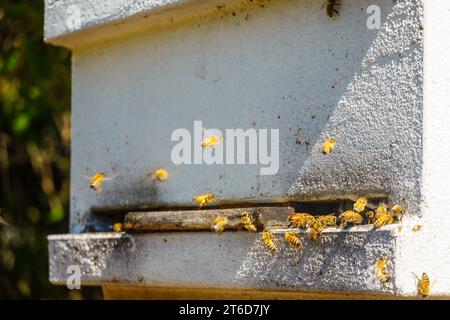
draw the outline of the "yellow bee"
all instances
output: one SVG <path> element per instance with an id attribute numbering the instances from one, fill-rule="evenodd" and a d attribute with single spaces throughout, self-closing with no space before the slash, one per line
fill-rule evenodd
<path id="1" fill-rule="evenodd" d="M 392 215 L 390 213 L 386 213 L 386 214 L 378 216 L 375 221 L 374 223 L 374 227 L 377 229 L 381 228 L 382 226 L 394 223 L 394 219 Z"/>
<path id="2" fill-rule="evenodd" d="M 321 9 L 323 9 L 326 3 L 326 14 L 331 18 L 335 15 L 333 14 L 339 15 L 339 12 L 334 8 L 339 5 L 340 5 L 339 0 L 324 0 L 326 1 L 322 4 Z"/>
<path id="3" fill-rule="evenodd" d="M 295 232 L 289 230 L 285 232 L 285 238 L 289 244 L 295 247 L 299 247 L 297 248 L 303 249 L 303 246 L 301 241 L 299 237 Z"/>
<path id="4" fill-rule="evenodd" d="M 256 226 L 253 224 L 253 220 L 250 216 L 248 212 L 241 217 L 241 223 L 243 224 L 244 228 L 248 230 L 250 232 L 256 232 L 257 230 Z"/>
<path id="5" fill-rule="evenodd" d="M 405 209 L 399 205 L 394 205 L 391 209 L 391 215 L 398 221 L 402 221 L 402 216 L 405 211 Z"/>
<path id="6" fill-rule="evenodd" d="M 423 230 L 423 226 L 421 225 L 415 225 L 412 229 L 413 232 L 419 232 Z"/>
<path id="7" fill-rule="evenodd" d="M 368 201 L 366 197 L 361 197 L 354 203 L 353 207 L 353 211 L 359 213 L 363 212 L 365 209 L 367 205 Z"/>
<path id="8" fill-rule="evenodd" d="M 167 170 L 163 168 L 160 168 L 156 170 L 153 175 L 153 179 L 156 180 L 163 182 L 167 180 L 168 178 L 168 174 Z"/>
<path id="9" fill-rule="evenodd" d="M 219 135 L 212 135 L 214 136 L 207 137 L 201 142 L 201 146 L 204 148 L 211 148 L 219 144 L 223 141 L 223 137 Z"/>
<path id="10" fill-rule="evenodd" d="M 264 242 L 266 247 L 273 252 L 277 250 L 274 240 L 274 236 L 271 230 L 267 228 L 266 227 L 262 233 L 262 238 Z"/>
<path id="11" fill-rule="evenodd" d="M 294 214 L 290 214 L 288 220 L 289 218 L 290 225 L 291 225 L 297 228 L 305 228 L 305 229 L 312 226 L 315 222 L 315 217 L 307 213 L 292 213 Z"/>
<path id="12" fill-rule="evenodd" d="M 325 227 L 321 222 L 317 221 L 317 223 L 316 221 L 310 229 L 309 228 L 308 234 L 313 240 L 318 241 L 319 241 L 320 238 L 325 228 Z"/>
<path id="13" fill-rule="evenodd" d="M 121 223 L 115 223 L 113 226 L 113 231 L 118 233 L 123 231 L 123 224 Z"/>
<path id="14" fill-rule="evenodd" d="M 363 220 L 363 217 L 358 213 L 351 210 L 349 210 L 344 212 L 339 215 L 340 226 L 341 228 L 345 228 L 346 227 L 348 223 L 357 224 L 361 224 Z"/>
<path id="15" fill-rule="evenodd" d="M 89 183 L 90 188 L 96 192 L 100 192 L 102 186 L 105 181 L 110 180 L 115 177 L 111 174 L 109 174 L 104 172 L 100 172 L 88 177 L 84 177 L 87 179 L 89 179 L 90 182 Z"/>
<path id="16" fill-rule="evenodd" d="M 414 274 L 414 275 L 418 281 L 417 286 L 419 296 L 420 295 L 424 298 L 428 297 L 430 294 L 430 280 L 428 275 L 424 272 L 421 278 Z"/>
<path id="17" fill-rule="evenodd" d="M 375 219 L 379 217 L 388 213 L 386 204 L 384 203 L 382 203 L 376 208 L 375 213 Z"/>
<path id="18" fill-rule="evenodd" d="M 324 143 L 322 149 L 322 153 L 324 154 L 328 154 L 332 152 L 334 150 L 336 142 L 334 138 L 328 138 Z"/>
<path id="19" fill-rule="evenodd" d="M 334 214 L 330 214 L 328 215 L 324 215 L 316 217 L 316 221 L 320 222 L 321 223 L 325 226 L 336 226 L 337 222 L 337 219 L 335 215 Z"/>
<path id="20" fill-rule="evenodd" d="M 381 283 L 385 284 L 386 283 L 389 281 L 391 276 L 390 275 L 388 269 L 388 263 L 386 259 L 382 257 L 382 258 L 377 259 L 375 267 L 375 274 Z"/>
<path id="21" fill-rule="evenodd" d="M 228 218 L 226 217 L 216 217 L 211 228 L 214 231 L 220 234 L 224 229 L 225 227 L 228 223 Z"/>
<path id="22" fill-rule="evenodd" d="M 370 210 L 365 213 L 365 214 L 368 220 L 368 223 L 371 224 L 375 221 L 375 212 Z"/>
<path id="23" fill-rule="evenodd" d="M 212 194 L 208 193 L 210 194 L 205 194 L 196 196 L 191 200 L 194 202 L 200 203 L 199 204 L 200 208 L 206 205 L 211 202 L 215 201 L 216 199 L 216 197 Z"/>

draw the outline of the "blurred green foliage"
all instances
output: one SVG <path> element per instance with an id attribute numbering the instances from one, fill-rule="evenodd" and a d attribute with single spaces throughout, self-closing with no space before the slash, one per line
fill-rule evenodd
<path id="1" fill-rule="evenodd" d="M 33 1 L 10 1 L 0 0 L 0 201 L 1 215 L 10 223 L 9 227 L 0 226 L 0 299 L 31 298 L 35 299 L 50 298 L 75 298 L 82 297 L 81 293 L 52 285 L 48 280 L 48 267 L 47 234 L 67 233 L 68 227 L 69 179 L 70 161 L 70 51 L 43 43 L 43 0 Z"/>

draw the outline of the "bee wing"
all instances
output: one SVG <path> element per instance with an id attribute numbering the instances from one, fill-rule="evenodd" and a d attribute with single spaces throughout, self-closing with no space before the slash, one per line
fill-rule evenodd
<path id="1" fill-rule="evenodd" d="M 325 0 L 321 6 L 320 9 L 323 9 L 328 1 L 329 0 Z"/>
<path id="2" fill-rule="evenodd" d="M 89 176 L 85 175 L 82 177 L 87 180 L 89 180 L 93 177 L 91 176 Z"/>

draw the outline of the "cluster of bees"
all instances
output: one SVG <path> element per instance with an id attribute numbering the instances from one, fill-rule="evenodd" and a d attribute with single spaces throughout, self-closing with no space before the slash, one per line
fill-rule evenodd
<path id="1" fill-rule="evenodd" d="M 366 197 L 360 197 L 353 205 L 353 209 L 345 211 L 338 215 L 333 214 L 314 216 L 307 213 L 294 213 L 288 216 L 289 227 L 305 229 L 309 237 L 315 241 L 319 241 L 324 230 L 328 227 L 336 227 L 345 228 L 349 225 L 361 225 L 364 220 L 369 224 L 373 224 L 375 229 L 391 224 L 402 221 L 402 216 L 405 210 L 399 205 L 395 205 L 390 208 L 384 203 L 379 204 L 376 208 L 370 205 Z M 385 284 L 390 281 L 391 277 L 388 266 L 388 260 L 381 256 L 375 263 L 375 274 L 381 283 Z M 114 173 L 99 172 L 89 177 L 89 187 L 96 192 L 100 192 L 103 183 L 116 177 Z M 278 251 L 274 234 L 270 228 L 265 227 L 261 234 L 265 246 L 272 252 Z M 424 272 L 420 278 L 414 274 L 417 280 L 418 292 L 424 298 L 429 296 L 430 290 L 430 279 Z M 296 232 L 291 229 L 284 232 L 284 237 L 289 245 L 301 251 L 303 250 L 303 243 Z M 257 232 L 254 217 L 246 213 L 240 217 L 243 227 L 250 232 Z M 200 208 L 216 200 L 215 194 L 209 193 L 193 197 L 192 201 L 198 203 Z M 221 216 L 215 218 L 211 227 L 214 232 L 221 233 L 229 222 L 227 217 Z M 219 136 L 211 136 L 204 139 L 201 143 L 202 148 L 212 148 L 222 142 L 223 138 Z M 161 182 L 167 181 L 169 175 L 166 169 L 158 168 L 152 175 L 152 179 Z M 330 154 L 334 149 L 337 141 L 333 138 L 327 138 L 322 147 L 322 154 Z M 334 7 L 338 4 L 336 0 L 327 0 L 327 13 L 331 18 L 334 13 L 338 14 Z M 124 230 L 121 223 L 114 224 L 114 231 L 119 232 Z M 420 231 L 422 227 L 418 225 L 413 228 L 415 232 Z M 0 217 L 0 224 L 6 223 Z"/>

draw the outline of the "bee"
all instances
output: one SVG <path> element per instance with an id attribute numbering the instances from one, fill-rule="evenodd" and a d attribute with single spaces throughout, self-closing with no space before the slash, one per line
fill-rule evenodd
<path id="1" fill-rule="evenodd" d="M 264 242 L 266 247 L 273 252 L 277 250 L 274 240 L 274 236 L 271 230 L 267 228 L 266 227 L 262 233 L 262 238 Z"/>
<path id="2" fill-rule="evenodd" d="M 386 204 L 384 203 L 382 203 L 376 208 L 375 213 L 375 219 L 379 217 L 388 213 Z"/>
<path id="3" fill-rule="evenodd" d="M 196 196 L 191 200 L 194 202 L 200 203 L 199 204 L 200 208 L 206 205 L 211 202 L 215 201 L 216 199 L 216 197 L 212 194 L 208 193 L 210 194 L 205 194 Z"/>
<path id="4" fill-rule="evenodd" d="M 327 0 L 322 4 L 321 8 L 322 10 L 325 6 L 326 3 L 326 12 L 329 17 L 332 18 L 334 14 L 340 15 L 339 14 L 339 13 L 335 8 L 335 6 L 340 5 L 339 1 L 337 0 Z"/>
<path id="5" fill-rule="evenodd" d="M 121 223 L 115 223 L 113 226 L 113 231 L 117 233 L 119 233 L 123 231 L 123 224 Z"/>
<path id="6" fill-rule="evenodd" d="M 318 242 L 325 228 L 325 226 L 319 221 L 318 221 L 313 224 L 313 226 L 309 229 L 308 233 L 309 237 Z"/>
<path id="7" fill-rule="evenodd" d="M 382 227 L 382 226 L 394 223 L 394 219 L 392 215 L 390 213 L 386 213 L 377 217 L 374 223 L 374 227 L 377 229 Z"/>
<path id="8" fill-rule="evenodd" d="M 325 226 L 336 226 L 337 222 L 337 219 L 335 215 L 333 214 L 328 214 L 330 215 L 326 215 L 318 216 L 315 220 L 321 223 Z"/>
<path id="9" fill-rule="evenodd" d="M 289 244 L 295 247 L 299 247 L 297 248 L 303 249 L 303 246 L 301 241 L 299 237 L 295 232 L 289 230 L 285 232 L 285 238 Z"/>
<path id="10" fill-rule="evenodd" d="M 88 177 L 84 177 L 87 179 L 89 179 L 89 184 L 90 188 L 96 192 L 100 192 L 102 186 L 105 181 L 113 179 L 115 177 L 111 174 L 109 174 L 104 172 L 100 172 Z"/>
<path id="11" fill-rule="evenodd" d="M 423 226 L 421 225 L 415 225 L 412 229 L 413 232 L 419 232 L 423 230 Z"/>
<path id="12" fill-rule="evenodd" d="M 429 296 L 430 294 L 430 280 L 428 275 L 424 272 L 421 278 L 414 274 L 418 282 L 417 283 L 418 294 L 422 296 L 422 298 L 425 298 Z"/>
<path id="13" fill-rule="evenodd" d="M 361 197 L 354 203 L 353 207 L 353 211 L 359 213 L 363 212 L 365 209 L 367 205 L 368 201 L 366 197 Z"/>
<path id="14" fill-rule="evenodd" d="M 390 275 L 388 269 L 388 263 L 386 259 L 382 257 L 382 258 L 377 259 L 375 266 L 375 274 L 381 283 L 385 284 L 386 283 L 389 281 L 391 276 Z"/>
<path id="15" fill-rule="evenodd" d="M 405 210 L 404 208 L 399 205 L 394 205 L 391 209 L 391 214 L 396 220 L 401 222 L 402 220 L 402 216 Z"/>
<path id="16" fill-rule="evenodd" d="M 357 224 L 361 224 L 363 220 L 363 217 L 358 213 L 351 210 L 347 210 L 339 215 L 340 226 L 341 228 L 345 228 L 346 227 L 348 223 Z"/>
<path id="17" fill-rule="evenodd" d="M 219 144 L 223 141 L 223 137 L 219 135 L 212 135 L 214 136 L 207 137 L 201 142 L 201 146 L 204 148 L 212 148 Z"/>
<path id="18" fill-rule="evenodd" d="M 168 178 L 168 174 L 167 170 L 163 168 L 160 168 L 156 170 L 153 175 L 153 179 L 156 180 L 163 182 L 167 180 Z"/>
<path id="19" fill-rule="evenodd" d="M 368 220 L 369 225 L 370 224 L 374 223 L 375 219 L 375 212 L 370 210 L 365 213 L 365 214 Z"/>
<path id="20" fill-rule="evenodd" d="M 241 217 L 241 223 L 243 224 L 244 228 L 248 230 L 250 232 L 256 232 L 257 230 L 256 226 L 252 223 L 254 222 L 248 212 Z"/>
<path id="21" fill-rule="evenodd" d="M 305 229 L 312 226 L 315 222 L 315 217 L 307 213 L 292 213 L 294 214 L 290 214 L 288 220 L 289 218 L 290 225 L 291 225 L 297 228 L 305 228 Z"/>
<path id="22" fill-rule="evenodd" d="M 323 154 L 327 154 L 331 153 L 334 149 L 336 142 L 334 138 L 328 138 L 324 143 L 322 148 L 322 152 Z"/>
<path id="23" fill-rule="evenodd" d="M 225 227 L 228 223 L 228 218 L 226 217 L 216 217 L 211 228 L 214 231 L 220 234 L 224 229 Z"/>

